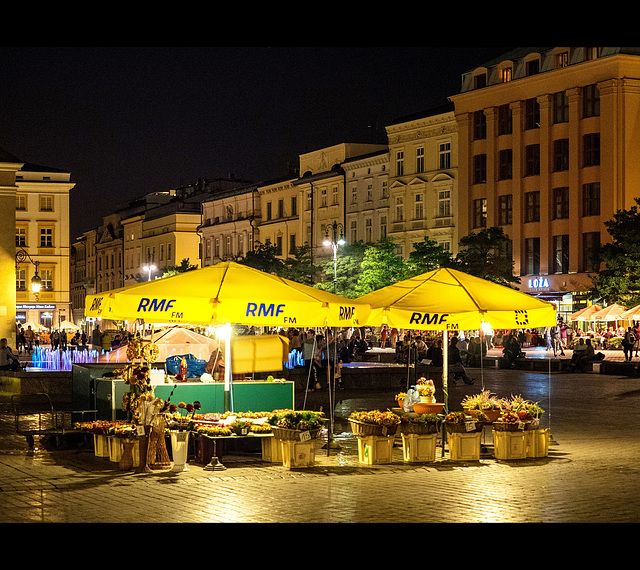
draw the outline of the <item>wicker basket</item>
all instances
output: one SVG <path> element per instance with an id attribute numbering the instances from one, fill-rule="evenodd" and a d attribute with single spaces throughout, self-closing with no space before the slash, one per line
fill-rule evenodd
<path id="1" fill-rule="evenodd" d="M 365 423 L 354 420 L 349 420 L 351 427 L 353 433 L 358 436 L 372 436 L 395 435 L 398 428 L 398 424 L 395 424 L 387 426 Z"/>
<path id="2" fill-rule="evenodd" d="M 467 430 L 467 422 L 453 423 L 455 422 L 445 422 L 445 428 L 448 433 L 472 433 L 479 432 L 483 430 L 484 422 L 475 422 L 475 429 Z"/>
<path id="3" fill-rule="evenodd" d="M 301 441 L 301 434 L 306 432 L 302 430 L 291 429 L 272 426 L 272 432 L 275 438 L 284 441 Z M 321 431 L 321 428 L 317 428 L 312 430 L 307 430 L 312 440 L 318 437 Z"/>
<path id="4" fill-rule="evenodd" d="M 437 433 L 438 429 L 436 424 L 430 423 L 415 423 L 412 422 L 408 423 L 401 423 L 398 428 L 401 434 L 418 434 L 423 435 Z"/>
<path id="5" fill-rule="evenodd" d="M 497 421 L 492 424 L 493 429 L 497 431 L 523 431 L 526 427 L 526 421 L 523 426 L 522 422 L 514 423 L 506 423 L 499 421 Z"/>

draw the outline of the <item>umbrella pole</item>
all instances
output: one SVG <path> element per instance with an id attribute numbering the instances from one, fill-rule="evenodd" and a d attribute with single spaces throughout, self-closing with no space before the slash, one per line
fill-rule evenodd
<path id="1" fill-rule="evenodd" d="M 224 404 L 224 411 L 232 411 L 231 400 L 231 364 L 230 341 L 230 324 L 226 324 L 226 328 L 224 342 L 225 340 L 225 350 L 224 387 L 224 396 L 223 400 Z"/>
<path id="2" fill-rule="evenodd" d="M 448 332 L 445 328 L 443 332 L 443 366 L 442 379 L 443 383 L 444 405 L 444 410 L 445 414 L 448 413 Z M 444 422 L 442 424 L 442 456 L 444 459 L 445 446 L 446 432 Z"/>

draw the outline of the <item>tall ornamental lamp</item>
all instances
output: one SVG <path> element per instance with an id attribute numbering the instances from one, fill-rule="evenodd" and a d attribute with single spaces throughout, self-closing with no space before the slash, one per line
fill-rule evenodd
<path id="1" fill-rule="evenodd" d="M 35 273 L 31 280 L 31 290 L 35 295 L 37 302 L 42 286 L 42 281 L 38 273 L 38 267 L 40 262 L 33 260 L 26 250 L 21 247 L 16 251 L 15 259 L 17 264 L 22 263 L 28 260 L 35 266 Z"/>
<path id="2" fill-rule="evenodd" d="M 334 288 L 333 292 L 336 293 L 337 279 L 337 256 L 338 246 L 345 244 L 344 233 L 342 224 L 338 223 L 335 220 L 332 224 L 328 225 L 323 245 L 327 247 L 331 247 L 333 251 L 334 275 Z"/>

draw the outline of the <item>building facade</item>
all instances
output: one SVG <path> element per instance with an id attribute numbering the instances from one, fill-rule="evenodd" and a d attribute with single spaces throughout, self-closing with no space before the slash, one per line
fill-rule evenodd
<path id="1" fill-rule="evenodd" d="M 26 163 L 16 175 L 15 239 L 16 249 L 27 253 L 16 264 L 16 322 L 41 325 L 49 329 L 58 327 L 61 321 L 71 320 L 69 247 L 69 192 L 76 185 L 70 181 L 70 172 Z M 41 280 L 41 290 L 37 295 L 31 291 L 30 284 L 36 270 Z"/>
<path id="2" fill-rule="evenodd" d="M 388 235 L 397 242 L 397 253 L 407 258 L 413 249 L 413 244 L 422 241 L 427 237 L 455 255 L 458 250 L 459 230 L 456 220 L 458 190 L 457 159 L 458 151 L 456 122 L 452 104 L 446 104 L 417 115 L 400 119 L 386 127 L 389 143 L 390 168 L 388 198 Z"/>
<path id="3" fill-rule="evenodd" d="M 520 48 L 463 75 L 461 92 L 450 99 L 454 102 L 459 141 L 459 216 L 460 236 L 489 226 L 502 226 L 511 239 L 515 273 L 521 277 L 521 291 L 551 299 L 558 303 L 561 313 L 568 314 L 584 305 L 592 274 L 598 270 L 591 253 L 609 238 L 604 224 L 619 210 L 633 206 L 640 182 L 640 122 L 640 48 L 556 48 Z"/>

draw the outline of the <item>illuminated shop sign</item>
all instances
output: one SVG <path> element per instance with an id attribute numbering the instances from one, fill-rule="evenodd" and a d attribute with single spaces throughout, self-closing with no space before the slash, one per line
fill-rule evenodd
<path id="1" fill-rule="evenodd" d="M 528 288 L 533 289 L 549 288 L 549 282 L 548 278 L 544 277 L 536 277 L 528 279 Z"/>
<path id="2" fill-rule="evenodd" d="M 37 310 L 54 310 L 56 307 L 56 305 L 50 304 L 16 304 L 16 310 L 36 309 Z"/>

